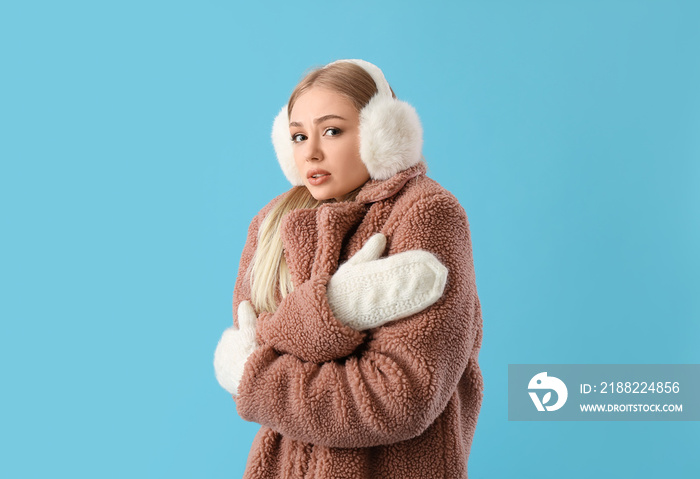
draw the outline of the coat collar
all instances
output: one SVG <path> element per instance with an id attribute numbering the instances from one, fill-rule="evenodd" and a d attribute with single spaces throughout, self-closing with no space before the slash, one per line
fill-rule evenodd
<path id="1" fill-rule="evenodd" d="M 292 210 L 281 219 L 280 232 L 285 256 L 294 284 L 298 285 L 309 279 L 312 274 L 332 274 L 337 266 L 343 241 L 347 234 L 362 221 L 371 203 L 391 197 L 399 191 L 409 180 L 426 172 L 426 164 L 422 162 L 404 170 L 385 180 L 370 180 L 364 184 L 353 201 L 323 204 L 317 208 L 307 208 Z"/>
<path id="2" fill-rule="evenodd" d="M 357 195 L 354 201 L 358 203 L 373 203 L 385 199 L 394 195 L 411 179 L 415 177 L 426 173 L 427 167 L 426 162 L 422 161 L 415 165 L 399 172 L 393 176 L 385 180 L 370 180 L 365 183 Z"/>

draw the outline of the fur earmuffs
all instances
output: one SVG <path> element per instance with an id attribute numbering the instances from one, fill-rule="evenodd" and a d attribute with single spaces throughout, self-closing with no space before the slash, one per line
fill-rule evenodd
<path id="1" fill-rule="evenodd" d="M 371 179 L 385 180 L 399 172 L 420 162 L 422 157 L 423 132 L 420 120 L 414 108 L 409 104 L 393 97 L 390 87 L 380 69 L 367 61 L 356 59 L 334 61 L 327 66 L 340 62 L 349 62 L 359 65 L 372 77 L 377 87 L 377 92 L 360 112 L 360 156 L 368 171 Z M 272 131 L 272 141 L 281 167 L 287 179 L 295 186 L 304 184 L 295 164 L 292 141 L 289 131 L 289 121 L 286 104 L 274 120 Z"/>

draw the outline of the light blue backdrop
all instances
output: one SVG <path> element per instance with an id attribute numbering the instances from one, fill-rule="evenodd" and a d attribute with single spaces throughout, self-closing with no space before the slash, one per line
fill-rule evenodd
<path id="1" fill-rule="evenodd" d="M 277 164 L 268 136 L 273 118 L 306 69 L 340 58 L 363 58 L 380 65 L 399 97 L 413 104 L 423 119 L 428 174 L 457 196 L 469 215 L 485 336 L 480 359 L 487 389 L 471 453 L 470 477 L 586 478 L 591 477 L 699 477 L 700 423 L 600 422 L 507 422 L 507 363 L 700 363 L 700 187 L 700 4 L 694 1 L 580 1 L 378 2 L 225 2 L 221 1 L 3 2 L 0 7 L 0 206 L 2 213 L 2 280 L 0 476 L 10 478 L 241 477 L 257 425 L 238 418 L 233 400 L 216 382 L 211 361 L 217 340 L 231 321 L 231 300 L 238 263 L 250 218 L 269 200 L 289 187 Z"/>

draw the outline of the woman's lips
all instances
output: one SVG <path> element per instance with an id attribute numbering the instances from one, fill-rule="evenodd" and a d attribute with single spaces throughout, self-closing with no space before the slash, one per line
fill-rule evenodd
<path id="1" fill-rule="evenodd" d="M 313 177 L 309 177 L 308 180 L 310 184 L 316 186 L 321 184 L 328 180 L 330 176 L 330 174 L 324 174 L 321 176 L 319 176 L 315 178 Z"/>

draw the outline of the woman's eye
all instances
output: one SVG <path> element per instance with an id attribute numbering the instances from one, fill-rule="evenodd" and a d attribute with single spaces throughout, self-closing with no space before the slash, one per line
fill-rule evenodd
<path id="1" fill-rule="evenodd" d="M 306 139 L 305 135 L 301 134 L 302 133 L 299 133 L 292 135 L 291 141 L 296 143 L 300 142 Z"/>
<path id="2" fill-rule="evenodd" d="M 336 136 L 340 134 L 341 132 L 341 130 L 337 128 L 328 128 L 327 130 L 326 128 L 325 134 L 329 136 Z"/>

